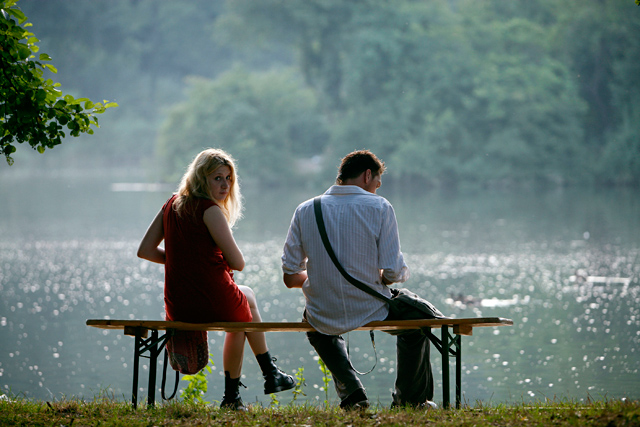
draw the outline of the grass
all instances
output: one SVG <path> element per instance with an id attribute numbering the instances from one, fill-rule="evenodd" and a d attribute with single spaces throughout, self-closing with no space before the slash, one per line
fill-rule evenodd
<path id="1" fill-rule="evenodd" d="M 0 401 L 0 426 L 206 426 L 232 425 L 237 426 L 326 426 L 340 425 L 349 426 L 396 426 L 417 425 L 486 427 L 493 426 L 604 426 L 612 427 L 640 425 L 640 401 L 609 401 L 605 400 L 582 402 L 560 401 L 490 406 L 478 405 L 461 409 L 445 409 L 428 410 L 375 408 L 362 412 L 345 412 L 334 406 L 291 405 L 268 408 L 252 405 L 247 413 L 240 413 L 220 410 L 216 407 L 171 401 L 152 408 L 143 406 L 134 411 L 128 402 L 100 396 L 90 401 L 72 398 L 53 402 L 33 401 L 17 398 Z"/>

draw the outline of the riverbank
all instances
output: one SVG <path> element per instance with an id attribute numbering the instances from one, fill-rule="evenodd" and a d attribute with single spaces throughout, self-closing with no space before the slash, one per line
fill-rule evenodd
<path id="1" fill-rule="evenodd" d="M 73 399 L 50 402 L 19 399 L 11 400 L 0 400 L 0 426 L 190 426 L 194 425 L 203 426 L 233 425 L 238 426 L 278 426 L 292 425 L 301 426 L 334 425 L 389 426 L 422 425 L 487 427 L 492 426 L 596 426 L 620 427 L 640 425 L 640 401 L 617 400 L 613 401 L 591 401 L 587 402 L 555 401 L 520 404 L 502 404 L 494 406 L 479 405 L 450 410 L 438 409 L 426 411 L 422 410 L 375 408 L 364 411 L 345 412 L 334 406 L 293 405 L 269 407 L 253 406 L 245 413 L 222 411 L 218 408 L 174 402 L 151 408 L 132 409 L 129 403 L 109 398 L 97 398 L 92 401 Z"/>

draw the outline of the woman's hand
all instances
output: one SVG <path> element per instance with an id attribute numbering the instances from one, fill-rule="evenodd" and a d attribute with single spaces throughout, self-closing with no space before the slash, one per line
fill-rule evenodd
<path id="1" fill-rule="evenodd" d="M 165 256 L 165 250 L 158 245 L 164 240 L 163 219 L 163 212 L 161 209 L 148 228 L 140 244 L 137 252 L 137 256 L 144 259 L 161 264 L 165 264 L 166 257 Z"/>
<path id="2" fill-rule="evenodd" d="M 204 212 L 203 220 L 216 244 L 221 250 L 226 261 L 231 269 L 239 271 L 243 270 L 245 263 L 244 258 L 236 243 L 226 219 L 220 208 L 216 205 L 209 208 Z"/>

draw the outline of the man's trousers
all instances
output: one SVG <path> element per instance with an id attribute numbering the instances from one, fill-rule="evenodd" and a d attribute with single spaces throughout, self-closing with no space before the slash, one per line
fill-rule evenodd
<path id="1" fill-rule="evenodd" d="M 397 336 L 397 375 L 395 385 L 395 390 L 392 395 L 394 404 L 399 405 L 419 405 L 433 398 L 434 390 L 433 379 L 430 361 L 430 340 L 419 330 L 408 330 Z M 327 367 L 331 371 L 337 393 L 340 399 L 344 400 L 358 389 L 365 390 L 350 361 L 344 340 L 341 336 L 333 335 L 327 335 L 317 332 L 308 332 L 307 336 L 311 344 Z"/>

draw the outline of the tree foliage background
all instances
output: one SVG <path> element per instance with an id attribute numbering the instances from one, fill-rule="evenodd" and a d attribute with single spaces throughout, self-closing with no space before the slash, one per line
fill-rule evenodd
<path id="1" fill-rule="evenodd" d="M 48 54 L 39 51 L 38 38 L 27 29 L 31 25 L 22 11 L 16 7 L 17 0 L 1 0 L 0 5 L 0 154 L 4 154 L 8 164 L 12 165 L 14 161 L 12 154 L 17 151 L 16 145 L 26 143 L 40 153 L 61 143 L 67 132 L 72 136 L 78 136 L 82 133 L 93 134 L 93 126 L 98 127 L 98 119 L 94 116 L 103 112 L 108 108 L 117 106 L 117 103 L 95 103 L 87 98 L 76 99 L 70 94 L 64 94 L 59 88 L 60 84 L 45 76 L 45 71 L 56 74 L 57 70 L 50 62 L 51 58 Z"/>
<path id="2" fill-rule="evenodd" d="M 63 87 L 97 98 L 114 99 L 121 106 L 102 119 L 100 132 L 89 140 L 67 147 L 47 162 L 76 166 L 145 168 L 157 177 L 172 180 L 181 174 L 190 158 L 207 145 L 228 149 L 238 160 L 245 177 L 270 184 L 299 182 L 334 177 L 337 160 L 352 149 L 370 148 L 389 165 L 388 180 L 406 179 L 437 186 L 526 184 L 530 183 L 640 185 L 640 8 L 631 0 L 531 0 L 523 3 L 506 0 L 352 0 L 259 0 L 158 2 L 151 0 L 95 0 L 87 3 L 58 0 L 21 0 L 20 5 L 32 22 L 44 48 L 56 62 Z"/>

